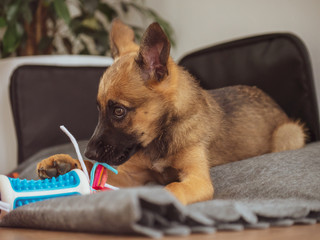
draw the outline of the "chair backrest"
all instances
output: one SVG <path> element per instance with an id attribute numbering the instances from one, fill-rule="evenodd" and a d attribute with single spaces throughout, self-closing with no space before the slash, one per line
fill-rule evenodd
<path id="1" fill-rule="evenodd" d="M 237 40 L 203 49 L 189 54 L 181 59 L 179 64 L 186 69 L 200 81 L 200 85 L 206 89 L 212 89 L 235 85 L 247 85 L 256 86 L 268 93 L 284 110 L 291 118 L 299 120 L 305 123 L 309 131 L 309 141 L 315 141 L 320 139 L 319 116 L 311 65 L 306 47 L 300 39 L 294 35 L 286 33 L 279 33 L 275 34 L 269 34 Z"/>
<path id="2" fill-rule="evenodd" d="M 68 142 L 69 140 L 64 133 L 60 132 L 59 125 L 65 125 L 75 137 L 78 140 L 89 139 L 93 132 L 97 122 L 98 115 L 96 105 L 96 98 L 99 80 L 106 68 L 107 67 L 69 67 L 55 66 L 33 65 L 25 65 L 17 68 L 13 73 L 11 78 L 10 89 L 11 104 L 15 125 L 18 143 L 18 162 L 20 163 L 35 153 L 44 148 Z"/>

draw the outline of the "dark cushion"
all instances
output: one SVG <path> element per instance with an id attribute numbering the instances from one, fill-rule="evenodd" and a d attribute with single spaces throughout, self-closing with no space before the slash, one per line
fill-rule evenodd
<path id="1" fill-rule="evenodd" d="M 107 67 L 74 67 L 42 66 L 30 65 L 18 67 L 12 74 L 10 88 L 12 109 L 14 117 L 16 130 L 18 141 L 18 159 L 19 163 L 44 148 L 68 142 L 70 140 L 59 129 L 59 125 L 64 125 L 74 134 L 77 139 L 89 139 L 93 132 L 97 121 L 97 117 L 96 98 L 99 80 L 106 68 Z"/>
<path id="2" fill-rule="evenodd" d="M 212 89 L 241 84 L 246 85 L 256 86 L 268 93 L 283 109 L 291 118 L 303 121 L 309 130 L 309 141 L 313 141 L 320 140 L 320 133 L 317 103 L 311 66 L 307 50 L 302 41 L 297 37 L 291 34 L 268 34 L 229 42 L 200 50 L 187 55 L 180 60 L 180 65 L 184 67 L 200 81 L 200 85 L 207 89 Z"/>

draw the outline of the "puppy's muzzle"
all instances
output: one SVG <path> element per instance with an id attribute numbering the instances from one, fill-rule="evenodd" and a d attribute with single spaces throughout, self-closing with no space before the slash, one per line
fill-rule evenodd
<path id="1" fill-rule="evenodd" d="M 90 140 L 85 150 L 85 151 L 84 155 L 88 158 L 92 160 L 96 160 L 100 159 L 103 153 L 102 154 L 103 147 L 103 143 L 100 141 L 96 143 L 93 143 L 92 140 Z M 107 145 L 105 151 L 110 151 L 110 153 L 113 149 L 114 148 L 110 145 Z"/>
<path id="2" fill-rule="evenodd" d="M 130 157 L 140 149 L 140 145 L 138 144 L 132 144 L 128 146 L 124 146 L 120 145 L 119 146 L 115 146 L 108 144 L 106 144 L 102 141 L 95 142 L 91 140 L 90 140 L 85 151 L 85 156 L 90 159 L 100 162 L 103 162 L 115 166 L 120 165 L 127 161 Z"/>

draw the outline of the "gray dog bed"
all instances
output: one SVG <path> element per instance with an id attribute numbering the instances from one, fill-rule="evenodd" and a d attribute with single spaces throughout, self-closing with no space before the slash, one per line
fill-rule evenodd
<path id="1" fill-rule="evenodd" d="M 211 233 L 217 230 L 241 230 L 247 228 L 267 228 L 271 226 L 289 226 L 295 224 L 313 224 L 320 220 L 320 141 L 308 145 L 303 149 L 278 153 L 269 154 L 215 167 L 210 170 L 215 189 L 215 200 L 183 206 L 169 193 L 159 186 L 148 186 L 110 191 L 89 195 L 60 198 L 29 204 L 12 211 L 1 220 L 0 226 L 86 232 L 91 232 L 117 234 L 141 234 L 152 237 L 160 237 L 164 235 L 187 235 L 193 232 Z M 55 153 L 69 153 L 75 157 L 72 145 L 69 144 L 41 151 L 18 168 L 21 173 L 21 178 L 35 178 L 35 165 L 40 160 Z M 79 146 L 83 149 L 85 142 L 81 142 Z"/>

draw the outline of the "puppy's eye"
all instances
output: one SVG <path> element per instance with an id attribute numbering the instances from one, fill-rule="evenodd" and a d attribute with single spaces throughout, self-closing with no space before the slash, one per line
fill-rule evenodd
<path id="1" fill-rule="evenodd" d="M 113 113 L 114 117 L 116 117 L 118 119 L 123 119 L 121 118 L 125 117 L 126 113 L 126 109 L 123 107 L 118 106 L 113 109 Z"/>

